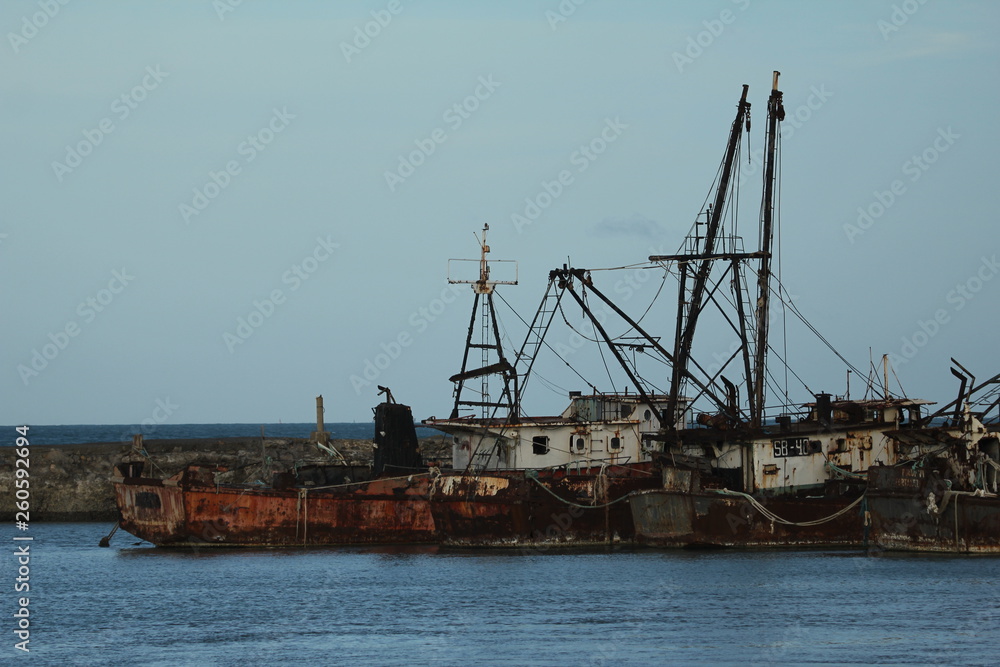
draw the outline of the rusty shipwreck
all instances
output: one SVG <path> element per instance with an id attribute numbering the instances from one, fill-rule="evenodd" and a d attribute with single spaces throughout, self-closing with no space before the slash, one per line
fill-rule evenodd
<path id="1" fill-rule="evenodd" d="M 455 398 L 448 417 L 423 419 L 422 423 L 452 437 L 452 468 L 420 461 L 409 409 L 388 398 L 376 410 L 376 466 L 358 471 L 333 462 L 310 469 L 280 471 L 265 483 L 236 484 L 218 466 L 194 466 L 163 480 L 144 474 L 136 461 L 120 464 L 113 480 L 124 529 L 157 545 L 265 546 L 432 543 L 453 547 L 514 547 L 530 549 L 635 543 L 666 547 L 749 547 L 862 546 L 870 532 L 887 543 L 900 538 L 883 527 L 897 521 L 898 507 L 868 505 L 895 492 L 896 481 L 926 450 L 913 445 L 946 437 L 923 411 L 930 403 L 890 392 L 888 364 L 882 374 L 855 369 L 817 333 L 820 340 L 849 367 L 848 386 L 842 397 L 807 389 L 807 401 L 789 399 L 787 362 L 768 340 L 772 317 L 793 315 L 814 332 L 772 270 L 782 97 L 775 72 L 767 109 L 762 198 L 755 247 L 748 250 L 737 226 L 739 178 L 737 165 L 749 119 L 748 86 L 744 86 L 709 203 L 678 250 L 626 268 L 677 280 L 676 316 L 667 325 L 673 344 L 651 330 L 660 286 L 642 317 L 631 317 L 598 286 L 598 270 L 564 266 L 549 272 L 547 288 L 518 348 L 497 313 L 498 286 L 518 283 L 492 277 L 486 226 L 481 235 L 477 276 L 449 282 L 470 284 L 474 299 L 460 370 L 451 377 Z M 536 360 L 551 353 L 564 366 L 572 366 L 549 339 L 554 321 L 597 346 L 610 386 L 605 392 L 574 369 L 587 391 L 568 391 L 569 406 L 557 414 L 534 416 L 525 411 L 525 389 L 539 375 Z M 946 509 L 971 508 L 996 490 L 996 473 L 960 499 L 957 486 Z M 696 344 L 696 338 L 721 332 L 735 343 L 709 364 L 702 355 L 720 341 Z M 995 435 L 977 441 L 978 451 L 996 466 Z M 850 374 L 867 379 L 862 397 L 850 397 Z M 941 513 L 930 518 L 942 525 L 936 536 L 951 530 Z M 776 378 L 783 363 L 785 387 Z"/>
<path id="2" fill-rule="evenodd" d="M 116 466 L 112 480 L 122 529 L 155 545 L 169 547 L 260 547 L 431 543 L 438 539 L 427 503 L 430 476 L 419 455 L 410 407 L 396 403 L 386 389 L 386 400 L 375 409 L 375 466 L 350 466 L 331 457 L 328 462 L 272 472 L 268 485 L 258 479 L 239 482 L 231 470 L 215 465 L 191 465 L 166 479 L 143 473 L 149 462 L 136 455 Z M 331 454 L 335 451 L 319 437 L 318 448 Z M 324 434 L 320 415 L 315 436 Z"/>
<path id="3" fill-rule="evenodd" d="M 953 372 L 961 381 L 958 398 L 930 417 L 929 424 L 936 418 L 943 422 L 919 431 L 895 430 L 889 434 L 906 454 L 904 460 L 893 466 L 875 466 L 868 470 L 867 510 L 870 527 L 869 543 L 873 547 L 886 550 L 941 553 L 1000 554 L 1000 418 L 988 419 L 989 413 L 1000 406 L 1000 374 L 977 386 L 974 379 L 955 359 Z"/>
<path id="4" fill-rule="evenodd" d="M 480 279 L 472 282 L 477 296 L 460 373 L 454 374 L 455 402 L 450 417 L 422 422 L 453 435 L 455 471 L 432 479 L 430 507 L 444 544 L 460 546 L 545 546 L 637 542 L 658 546 L 859 546 L 864 542 L 864 471 L 874 463 L 892 464 L 900 460 L 896 441 L 884 432 L 922 427 L 922 408 L 930 402 L 890 394 L 887 377 L 878 396 L 872 375 L 863 399 L 819 393 L 800 406 L 785 400 L 771 419 L 764 408 L 768 395 L 781 396 L 767 363 L 772 298 L 799 316 L 780 284 L 776 288 L 771 264 L 776 214 L 778 139 L 784 112 L 776 71 L 768 104 L 763 190 L 757 249 L 747 250 L 736 226 L 736 168 L 744 130 L 749 131 L 748 87 L 744 85 L 711 202 L 677 254 L 649 256 L 649 267 L 677 278 L 679 287 L 673 349 L 615 304 L 596 284 L 595 271 L 564 266 L 549 273 L 549 285 L 520 349 L 508 358 L 503 349 L 493 301 L 495 282 L 490 280 L 483 236 Z M 569 408 L 554 417 L 528 417 L 522 409 L 524 389 L 556 314 L 568 324 L 567 304 L 583 312 L 595 340 L 607 350 L 625 376 L 626 391 L 571 393 Z M 720 366 L 707 370 L 693 355 L 696 328 L 710 305 L 722 313 L 713 326 L 729 327 L 739 342 Z M 667 367 L 667 390 L 657 390 L 649 379 Z M 661 365 L 651 373 L 640 368 L 637 356 Z M 726 378 L 733 371 L 743 376 L 739 384 Z"/>
<path id="5" fill-rule="evenodd" d="M 551 271 L 547 290 L 519 349 L 510 357 L 504 349 L 494 300 L 496 286 L 517 282 L 492 279 L 487 240 L 488 224 L 482 231 L 479 260 L 477 278 L 450 282 L 471 284 L 475 297 L 460 372 L 452 376 L 455 398 L 449 418 L 426 418 L 422 423 L 453 436 L 453 469 L 436 474 L 430 482 L 429 505 L 442 545 L 457 547 L 507 547 L 538 548 L 604 545 L 633 541 L 634 533 L 627 497 L 630 492 L 656 485 L 659 478 L 650 455 L 643 448 L 644 436 L 659 432 L 667 401 L 665 396 L 623 391 L 587 394 L 572 391 L 568 408 L 556 416 L 525 416 L 521 405 L 526 383 L 534 377 L 534 363 L 556 314 L 561 313 L 564 294 L 574 295 L 572 269 Z"/>
<path id="6" fill-rule="evenodd" d="M 662 475 L 661 488 L 637 491 L 629 497 L 638 542 L 664 547 L 863 547 L 871 521 L 868 470 L 891 470 L 912 458 L 908 442 L 926 439 L 931 420 L 921 412 L 930 402 L 890 393 L 888 359 L 883 358 L 882 384 L 874 367 L 866 374 L 848 364 L 848 389 L 842 397 L 819 392 L 809 402 L 792 405 L 767 364 L 768 355 L 780 356 L 768 340 L 773 299 L 811 328 L 775 280 L 772 264 L 777 215 L 776 199 L 782 98 L 776 71 L 768 103 L 758 249 L 744 252 L 734 231 L 726 231 L 722 214 L 733 204 L 726 197 L 744 121 L 748 127 L 749 106 L 744 90 L 720 172 L 716 200 L 706 214 L 704 236 L 695 236 L 681 254 L 649 257 L 651 261 L 675 262 L 681 275 L 670 396 L 681 396 L 689 368 L 697 368 L 703 378 L 698 397 L 720 392 L 714 413 L 699 414 L 695 428 L 668 428 L 652 437 L 662 446 L 658 459 Z M 691 354 L 695 328 L 707 305 L 726 301 L 732 314 L 725 319 L 739 339 L 727 361 L 711 374 L 704 371 Z M 869 379 L 862 399 L 849 397 L 850 372 Z M 743 377 L 743 401 L 737 386 L 722 375 L 731 364 Z M 765 405 L 768 395 L 785 400 L 775 409 Z M 872 473 L 872 479 L 887 480 L 888 473 Z"/>

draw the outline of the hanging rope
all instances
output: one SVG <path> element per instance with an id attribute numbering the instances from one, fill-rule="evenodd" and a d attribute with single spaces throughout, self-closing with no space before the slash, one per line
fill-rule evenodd
<path id="1" fill-rule="evenodd" d="M 710 491 L 723 495 L 741 497 L 745 499 L 767 519 L 772 523 L 778 523 L 784 525 L 802 527 L 808 527 L 820 525 L 835 520 L 857 506 L 867 495 L 863 494 L 849 505 L 830 516 L 824 518 L 811 521 L 801 522 L 791 522 L 780 517 L 769 510 L 751 495 L 741 492 L 724 489 L 709 489 Z"/>
<path id="2" fill-rule="evenodd" d="M 524 473 L 527 478 L 533 481 L 541 488 L 561 502 L 567 505 L 584 509 L 601 509 L 615 504 L 627 498 L 627 494 L 615 500 L 599 505 L 584 505 L 572 502 L 561 497 L 546 486 L 537 478 L 537 471 L 529 470 Z"/>

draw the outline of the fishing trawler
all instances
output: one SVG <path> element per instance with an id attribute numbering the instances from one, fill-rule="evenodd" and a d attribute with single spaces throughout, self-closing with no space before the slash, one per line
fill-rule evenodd
<path id="1" fill-rule="evenodd" d="M 770 313 L 772 295 L 780 300 L 782 307 L 800 316 L 781 286 L 774 287 L 772 264 L 777 211 L 775 204 L 779 156 L 777 148 L 784 111 L 775 71 L 767 109 L 763 193 L 760 211 L 758 250 L 748 253 L 732 242 L 736 232 L 724 230 L 723 212 L 733 206 L 729 187 L 744 124 L 749 129 L 749 108 L 745 90 L 732 126 L 714 203 L 707 211 L 704 236 L 691 239 L 681 254 L 649 257 L 651 261 L 675 263 L 680 273 L 679 307 L 669 396 L 679 396 L 693 367 L 706 376 L 691 354 L 695 331 L 706 306 L 728 300 L 735 313 L 725 318 L 739 339 L 739 345 L 721 369 L 701 381 L 699 395 L 711 398 L 717 409 L 697 415 L 695 428 L 666 428 L 652 438 L 662 446 L 658 459 L 663 478 L 661 488 L 634 492 L 629 499 L 639 543 L 668 547 L 753 547 L 862 546 L 866 533 L 866 470 L 873 465 L 895 465 L 900 459 L 899 441 L 886 432 L 913 433 L 926 427 L 921 410 L 932 402 L 890 395 L 886 360 L 882 396 L 876 396 L 871 382 L 863 400 L 820 393 L 797 408 L 787 402 L 780 406 L 781 414 L 768 420 L 765 407 L 771 375 L 768 368 Z M 739 389 L 722 375 L 731 363 L 743 375 L 744 401 L 739 401 Z M 729 294 L 720 289 L 728 278 Z"/>
<path id="2" fill-rule="evenodd" d="M 454 375 L 455 403 L 450 418 L 422 422 L 453 435 L 456 472 L 435 478 L 431 485 L 431 510 L 446 545 L 535 545 L 611 543 L 634 540 L 655 546 L 859 546 L 863 540 L 864 471 L 872 464 L 898 461 L 896 445 L 883 431 L 917 427 L 925 401 L 890 395 L 886 378 L 884 396 L 855 399 L 819 393 L 795 415 L 788 404 L 777 419 L 768 422 L 765 415 L 774 226 L 777 142 L 784 113 L 776 71 L 769 102 L 759 249 L 746 252 L 733 220 L 727 230 L 726 212 L 733 210 L 733 174 L 744 129 L 749 132 L 748 86 L 744 86 L 715 189 L 714 200 L 678 254 L 650 256 L 648 261 L 679 277 L 678 314 L 672 351 L 597 288 L 591 271 L 564 266 L 550 273 L 548 287 L 520 350 L 510 362 L 503 353 L 496 324 L 484 241 L 479 280 L 474 287 L 483 302 L 481 338 L 473 339 L 477 313 L 474 306 L 461 373 Z M 595 336 L 611 353 L 635 389 L 632 394 L 575 394 L 561 416 L 528 418 L 521 411 L 523 389 L 556 311 L 561 313 L 564 295 L 588 317 Z M 741 343 L 721 368 L 708 374 L 692 355 L 696 328 L 707 305 L 718 304 L 725 280 L 732 286 L 733 315 L 724 318 Z M 655 392 L 626 351 L 640 349 L 670 368 L 669 391 Z M 500 379 L 500 400 L 465 400 L 466 382 L 482 378 L 481 395 L 488 396 L 487 377 Z M 595 300 L 622 321 L 632 337 L 612 336 L 590 306 Z M 739 403 L 739 387 L 723 375 L 731 365 L 744 375 L 745 403 Z M 469 370 L 468 363 L 472 351 L 483 351 L 482 366 Z M 712 410 L 694 414 L 698 399 L 711 403 Z M 481 416 L 459 416 L 462 408 L 481 408 Z"/>
<path id="3" fill-rule="evenodd" d="M 777 141 L 784 112 L 776 71 L 769 100 L 759 247 L 747 252 L 736 228 L 732 186 L 744 128 L 749 133 L 748 87 L 744 85 L 710 205 L 676 255 L 650 255 L 647 268 L 678 278 L 678 308 L 672 349 L 624 311 L 597 286 L 593 271 L 565 265 L 550 272 L 548 286 L 517 353 L 505 351 L 494 300 L 497 286 L 518 283 L 491 277 L 486 225 L 481 236 L 477 278 L 449 282 L 470 284 L 475 297 L 460 371 L 451 377 L 455 400 L 448 418 L 429 417 L 421 423 L 452 436 L 453 467 L 427 466 L 409 443 L 413 416 L 389 397 L 376 411 L 376 469 L 348 472 L 336 464 L 277 473 L 269 484 L 234 484 L 218 466 L 193 466 L 165 480 L 144 476 L 134 463 L 120 465 L 113 481 L 125 530 L 160 545 L 270 546 L 436 542 L 449 546 L 543 548 L 628 543 L 673 547 L 861 546 L 865 540 L 867 470 L 874 465 L 894 466 L 904 459 L 900 443 L 929 427 L 921 410 L 931 403 L 890 394 L 887 367 L 879 396 L 872 378 L 862 399 L 819 393 L 796 407 L 786 399 L 776 416 L 767 417 L 769 335 L 772 295 L 804 321 L 782 287 L 772 287 Z M 565 303 L 579 309 L 594 338 L 613 358 L 626 380 L 609 391 L 570 392 L 568 408 L 553 416 L 528 416 L 522 405 L 540 351 L 559 353 L 545 340 L 557 313 L 569 325 Z M 714 324 L 730 327 L 739 342 L 723 365 L 705 370 L 694 354 L 695 329 L 722 300 L 732 307 Z M 668 367 L 669 387 L 658 390 L 649 379 Z M 380 452 L 395 452 L 399 458 L 379 463 Z M 743 376 L 738 384 L 725 377 L 736 372 Z"/>
<path id="4" fill-rule="evenodd" d="M 553 416 L 525 416 L 521 410 L 523 391 L 532 374 L 533 365 L 556 313 L 561 311 L 563 294 L 574 294 L 572 270 L 552 271 L 548 287 L 520 350 L 509 359 L 502 344 L 493 296 L 497 285 L 517 283 L 491 279 L 487 224 L 481 232 L 478 279 L 470 280 L 448 279 L 453 283 L 471 283 L 475 296 L 461 371 L 449 378 L 455 385 L 455 401 L 448 419 L 427 418 L 421 424 L 446 432 L 453 437 L 453 469 L 432 478 L 429 491 L 430 510 L 444 546 L 533 547 L 602 545 L 631 541 L 635 536 L 626 499 L 630 492 L 657 484 L 651 454 L 643 449 L 644 436 L 660 431 L 667 399 L 661 395 L 621 392 L 583 394 L 571 391 L 568 408 Z M 491 400 L 491 390 L 499 385 L 499 396 Z"/>

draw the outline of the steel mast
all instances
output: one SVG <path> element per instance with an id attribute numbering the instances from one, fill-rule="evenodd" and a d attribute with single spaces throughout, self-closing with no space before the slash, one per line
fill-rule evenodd
<path id="1" fill-rule="evenodd" d="M 514 419 L 519 401 L 516 369 L 506 358 L 502 344 L 493 301 L 494 287 L 499 284 L 516 285 L 517 281 L 490 280 L 490 260 L 486 259 L 490 250 L 486 237 L 489 227 L 486 223 L 482 232 L 479 260 L 449 260 L 454 261 L 479 261 L 479 276 L 478 280 L 455 279 L 449 278 L 449 284 L 471 284 L 476 297 L 474 303 L 460 372 L 448 379 L 455 384 L 455 400 L 451 416 L 452 420 L 458 418 L 461 406 L 481 408 L 483 418 L 492 417 L 500 409 L 506 409 L 506 419 Z M 467 400 L 463 396 L 467 381 L 477 378 L 481 380 L 478 400 Z M 499 375 L 503 384 L 501 396 L 496 400 L 491 400 L 488 379 L 492 375 Z M 478 368 L 469 369 L 470 353 L 474 348 L 481 352 L 481 362 Z M 478 312 L 480 316 L 480 342 L 473 342 Z M 508 260 L 493 260 L 493 262 L 511 262 Z"/>
<path id="2" fill-rule="evenodd" d="M 784 119 L 785 114 L 782 103 L 782 93 L 778 88 L 779 71 L 773 71 L 772 90 L 768 101 L 767 124 L 767 141 L 765 157 L 764 185 L 760 247 L 761 256 L 758 275 L 758 296 L 757 300 L 753 386 L 753 398 L 751 410 L 752 426 L 760 427 L 764 420 L 764 397 L 766 382 L 766 357 L 768 344 L 769 307 L 773 228 L 774 196 L 777 139 L 780 131 L 779 122 Z"/>
<path id="3" fill-rule="evenodd" d="M 695 273 L 691 296 L 684 313 L 683 294 L 684 280 L 681 284 L 681 308 L 678 313 L 678 334 L 676 338 L 667 413 L 660 423 L 676 425 L 682 380 L 687 376 L 691 350 L 698 318 L 704 306 L 707 281 L 715 256 L 715 246 L 728 195 L 735 157 L 741 134 L 751 106 L 747 101 L 748 85 L 744 84 L 736 117 L 733 122 L 725 154 L 723 167 L 714 202 L 710 212 L 701 260 Z M 649 261 L 661 261 L 663 257 L 651 256 Z M 688 271 L 685 264 L 682 268 L 686 277 Z"/>

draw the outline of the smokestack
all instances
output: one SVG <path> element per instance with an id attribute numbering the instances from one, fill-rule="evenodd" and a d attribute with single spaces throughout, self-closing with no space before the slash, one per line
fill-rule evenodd
<path id="1" fill-rule="evenodd" d="M 816 401 L 816 408 L 817 420 L 824 425 L 830 425 L 832 422 L 832 410 L 831 395 L 827 393 L 820 393 L 815 395 Z"/>

